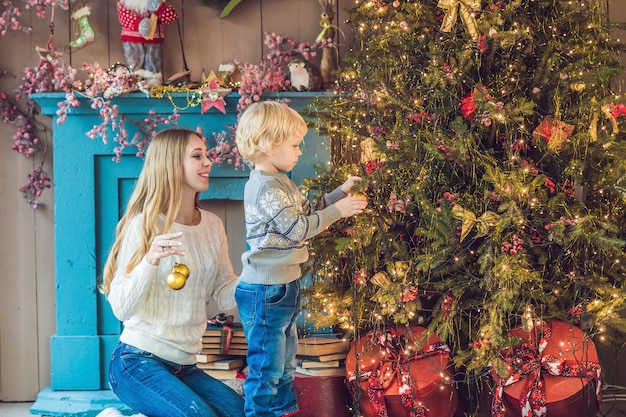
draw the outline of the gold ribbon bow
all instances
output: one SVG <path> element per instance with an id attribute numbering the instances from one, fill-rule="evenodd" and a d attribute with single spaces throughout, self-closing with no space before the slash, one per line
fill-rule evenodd
<path id="1" fill-rule="evenodd" d="M 439 0 L 438 5 L 439 8 L 446 10 L 446 12 L 442 22 L 441 30 L 444 32 L 450 32 L 456 23 L 459 13 L 462 21 L 464 23 L 468 32 L 473 39 L 478 38 L 478 33 L 476 25 L 476 20 L 473 13 L 480 10 L 480 0 Z"/>
<path id="2" fill-rule="evenodd" d="M 494 223 L 498 221 L 500 217 L 498 214 L 492 211 L 487 211 L 477 218 L 473 212 L 466 210 L 459 204 L 456 204 L 452 209 L 452 214 L 455 219 L 462 221 L 462 225 L 460 241 L 461 242 L 465 239 L 471 230 L 476 226 L 477 232 L 475 237 L 481 237 L 487 234 L 490 227 L 494 226 Z"/>
<path id="3" fill-rule="evenodd" d="M 603 112 L 610 121 L 612 125 L 612 132 L 614 135 L 619 133 L 619 129 L 616 118 L 611 112 L 611 107 L 607 105 L 602 107 Z"/>
<path id="4" fill-rule="evenodd" d="M 321 20 L 320 23 L 321 28 L 322 26 L 322 30 L 320 33 L 317 37 L 315 42 L 320 42 L 326 38 L 328 33 L 331 29 L 336 29 L 345 39 L 345 36 L 343 32 L 338 26 L 331 24 L 325 20 Z M 332 36 L 327 36 L 330 37 Z"/>

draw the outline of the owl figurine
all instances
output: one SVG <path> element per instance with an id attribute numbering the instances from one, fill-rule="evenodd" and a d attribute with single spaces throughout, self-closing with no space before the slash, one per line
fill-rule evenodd
<path id="1" fill-rule="evenodd" d="M 309 62 L 300 57 L 292 57 L 288 64 L 290 82 L 293 89 L 299 91 L 318 91 L 321 87 L 321 77 L 319 69 Z"/>

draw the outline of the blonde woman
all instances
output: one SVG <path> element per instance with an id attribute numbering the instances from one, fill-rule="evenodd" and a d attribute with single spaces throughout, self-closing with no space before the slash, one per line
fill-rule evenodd
<path id="1" fill-rule="evenodd" d="M 243 400 L 235 391 L 196 367 L 195 354 L 201 350 L 201 339 L 207 323 L 207 304 L 216 302 L 221 311 L 227 311 L 235 307 L 234 292 L 237 281 L 229 257 L 226 236 L 221 220 L 213 214 L 198 208 L 199 193 L 208 189 L 211 164 L 205 144 L 195 132 L 183 129 L 170 129 L 158 133 L 148 147 L 143 167 L 125 213 L 117 225 L 115 240 L 104 268 L 102 288 L 116 317 L 124 323 L 119 343 L 113 353 L 109 369 L 110 386 L 122 402 L 137 412 L 149 417 L 243 417 Z M 176 264 L 177 271 L 188 275 L 182 286 L 167 280 Z"/>

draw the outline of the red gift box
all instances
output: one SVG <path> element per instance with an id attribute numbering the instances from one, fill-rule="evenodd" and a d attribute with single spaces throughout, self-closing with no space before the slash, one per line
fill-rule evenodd
<path id="1" fill-rule="evenodd" d="M 294 382 L 294 388 L 298 397 L 299 417 L 352 417 L 352 398 L 345 384 L 345 377 L 322 377 L 304 376 L 296 375 Z"/>
<path id="2" fill-rule="evenodd" d="M 509 375 L 504 377 L 494 376 L 496 387 L 492 407 L 492 416 L 497 417 L 531 417 L 536 416 L 559 417 L 583 417 L 596 416 L 601 406 L 601 371 L 595 346 L 589 337 L 577 327 L 558 320 L 537 323 L 529 332 L 517 327 L 507 334 L 512 337 L 518 337 L 524 341 L 518 346 L 503 352 Z"/>
<path id="3" fill-rule="evenodd" d="M 535 142 L 542 140 L 546 142 L 549 150 L 556 152 L 560 152 L 565 144 L 569 139 L 573 133 L 574 127 L 573 125 L 560 121 L 550 117 L 547 117 L 537 126 L 532 135 Z"/>
<path id="4" fill-rule="evenodd" d="M 347 382 L 354 395 L 359 396 L 360 414 L 364 417 L 450 417 L 455 414 L 458 400 L 452 374 L 453 368 L 448 347 L 434 334 L 417 344 L 425 328 L 411 325 L 409 333 L 404 325 L 372 331 L 353 345 L 346 359 Z"/>

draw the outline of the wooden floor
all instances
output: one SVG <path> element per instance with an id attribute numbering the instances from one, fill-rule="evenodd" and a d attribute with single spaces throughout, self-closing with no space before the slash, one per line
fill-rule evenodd
<path id="1" fill-rule="evenodd" d="M 626 417 L 626 394 L 622 394 L 619 396 L 615 396 L 608 394 L 604 397 L 602 409 L 597 416 L 587 416 L 590 417 Z M 33 417 L 29 410 L 32 405 L 32 402 L 21 402 L 17 403 L 11 402 L 0 402 L 0 417 Z M 578 417 L 581 415 L 575 414 Z M 389 416 L 392 417 L 399 417 L 397 416 Z"/>

